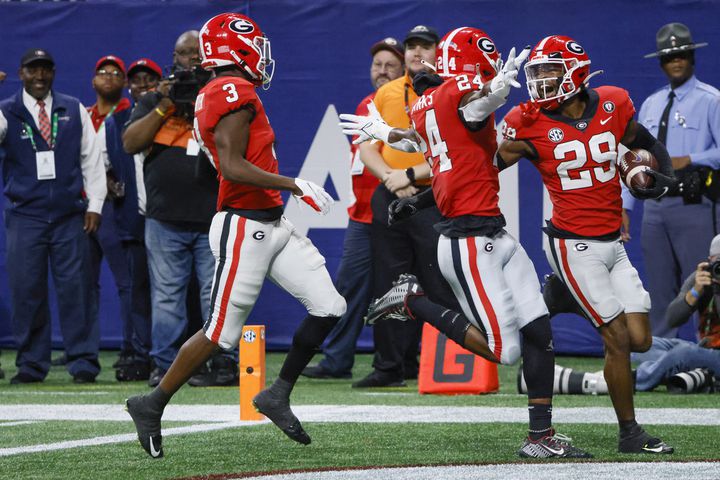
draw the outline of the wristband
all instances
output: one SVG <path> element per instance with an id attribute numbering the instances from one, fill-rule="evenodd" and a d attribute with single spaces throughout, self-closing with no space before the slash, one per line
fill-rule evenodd
<path id="1" fill-rule="evenodd" d="M 415 176 L 415 172 L 413 168 L 414 167 L 410 167 L 405 170 L 406 175 L 412 184 L 415 184 L 416 179 Z"/>
<path id="2" fill-rule="evenodd" d="M 700 298 L 700 294 L 693 286 L 689 292 L 695 299 L 699 299 Z"/>
<path id="3" fill-rule="evenodd" d="M 154 108 L 156 109 L 154 111 L 162 118 L 164 118 L 167 114 L 167 112 L 164 112 L 158 108 Z"/>

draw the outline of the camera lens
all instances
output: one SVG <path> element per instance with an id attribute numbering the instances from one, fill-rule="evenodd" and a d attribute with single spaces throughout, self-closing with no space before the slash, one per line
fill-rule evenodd
<path id="1" fill-rule="evenodd" d="M 713 262 L 710 266 L 710 272 L 713 279 L 720 281 L 720 260 Z"/>

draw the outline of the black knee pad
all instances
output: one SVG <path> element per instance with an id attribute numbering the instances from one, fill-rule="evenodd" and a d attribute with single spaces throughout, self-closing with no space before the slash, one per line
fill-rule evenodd
<path id="1" fill-rule="evenodd" d="M 315 349 L 319 348 L 322 343 L 332 329 L 338 322 L 340 317 L 331 316 L 323 317 L 308 315 L 301 323 L 298 327 L 293 337 L 293 346 L 295 347 Z"/>
<path id="2" fill-rule="evenodd" d="M 531 344 L 537 348 L 545 350 L 549 348 L 551 352 L 553 350 L 551 325 L 549 316 L 545 315 L 534 320 L 520 330 L 523 335 L 523 348 L 524 350 L 527 344 Z"/>

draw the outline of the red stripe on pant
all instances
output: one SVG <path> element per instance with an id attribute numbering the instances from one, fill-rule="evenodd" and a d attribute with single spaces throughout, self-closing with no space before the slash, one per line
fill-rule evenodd
<path id="1" fill-rule="evenodd" d="M 577 282 L 572 274 L 568 261 L 567 250 L 565 239 L 559 239 L 561 257 L 565 274 L 573 289 L 581 301 L 587 312 L 589 312 L 596 322 L 598 327 L 604 324 L 599 314 L 593 309 L 591 305 L 585 297 L 579 287 Z"/>
<path id="2" fill-rule="evenodd" d="M 483 308 L 488 316 L 495 345 L 493 352 L 498 360 L 501 358 L 502 342 L 499 325 L 496 315 L 482 283 L 477 264 L 477 250 L 474 237 L 468 237 L 467 241 L 469 265 L 474 285 L 482 304 Z M 472 301 L 472 297 L 467 300 Z"/>
<path id="3" fill-rule="evenodd" d="M 222 294 L 219 312 L 216 324 L 211 336 L 211 342 L 218 343 L 225 319 L 229 300 L 232 291 L 234 280 L 239 262 L 240 256 L 240 250 L 244 239 L 245 231 L 246 218 L 238 216 L 237 231 L 233 247 L 233 255 L 231 265 L 225 283 L 222 288 Z"/>

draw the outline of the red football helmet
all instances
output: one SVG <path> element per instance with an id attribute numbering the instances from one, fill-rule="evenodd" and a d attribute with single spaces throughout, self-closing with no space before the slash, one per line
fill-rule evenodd
<path id="1" fill-rule="evenodd" d="M 445 78 L 453 77 L 461 74 L 480 75 L 483 82 L 491 80 L 497 74 L 497 65 L 499 54 L 493 41 L 486 33 L 479 29 L 468 27 L 460 27 L 446 34 L 440 42 L 437 49 L 436 70 L 437 74 Z"/>
<path id="2" fill-rule="evenodd" d="M 582 87 L 587 85 L 590 78 L 599 72 L 589 73 L 590 60 L 583 47 L 567 36 L 554 35 L 546 37 L 533 48 L 525 65 L 526 83 L 531 100 L 536 103 L 542 108 L 549 110 L 555 109 L 567 99 L 580 92 Z"/>
<path id="3" fill-rule="evenodd" d="M 274 61 L 271 56 L 270 41 L 262 32 L 259 26 L 247 16 L 235 13 L 223 13 L 212 18 L 202 27 L 199 38 L 202 61 L 201 66 L 208 70 L 219 67 L 231 65 L 236 65 L 247 73 L 255 84 L 268 88 L 274 72 Z"/>

